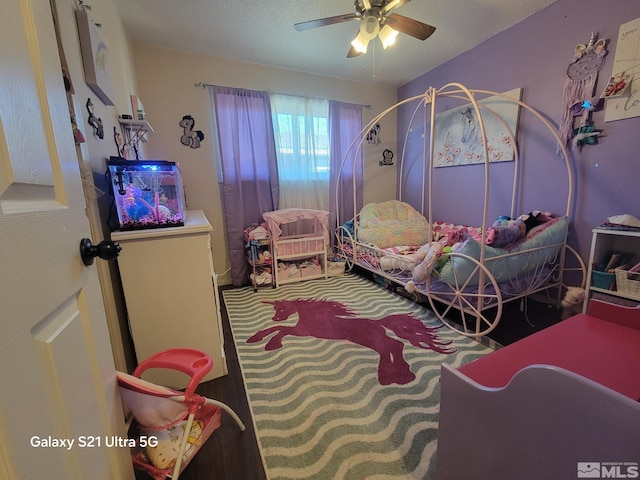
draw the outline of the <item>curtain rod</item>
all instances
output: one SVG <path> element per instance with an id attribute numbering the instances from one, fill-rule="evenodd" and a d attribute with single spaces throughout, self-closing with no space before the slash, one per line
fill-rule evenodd
<path id="1" fill-rule="evenodd" d="M 207 83 L 202 82 L 198 82 L 194 84 L 195 87 L 204 88 L 215 86 L 215 85 Z M 286 95 L 292 95 L 294 94 L 287 93 L 283 93 L 272 91 L 271 90 L 272 93 Z M 372 105 L 368 104 L 366 105 L 362 105 L 363 108 L 370 109 L 372 108 Z"/>

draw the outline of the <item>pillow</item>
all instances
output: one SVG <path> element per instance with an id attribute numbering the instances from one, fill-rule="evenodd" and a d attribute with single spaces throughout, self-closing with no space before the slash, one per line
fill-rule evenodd
<path id="1" fill-rule="evenodd" d="M 360 242 L 372 244 L 380 248 L 386 248 L 400 245 L 419 246 L 429 242 L 429 226 L 427 220 L 408 203 L 394 200 L 378 203 L 369 203 L 360 211 L 358 227 L 358 238 Z"/>

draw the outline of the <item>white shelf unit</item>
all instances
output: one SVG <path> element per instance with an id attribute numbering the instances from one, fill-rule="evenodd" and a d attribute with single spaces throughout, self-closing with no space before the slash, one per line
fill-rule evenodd
<path id="1" fill-rule="evenodd" d="M 194 348 L 209 354 L 213 360 L 213 368 L 202 381 L 207 381 L 227 374 L 217 278 L 213 266 L 210 235 L 212 228 L 202 211 L 188 211 L 184 226 L 141 230 L 112 232 L 111 239 L 120 243 L 122 250 L 117 260 L 124 292 L 130 330 L 138 360 L 141 361 L 160 351 L 171 348 Z M 174 388 L 186 387 L 186 376 L 167 370 L 150 370 L 147 379 Z"/>
<path id="2" fill-rule="evenodd" d="M 596 287 L 592 285 L 593 281 L 592 274 L 595 264 L 603 261 L 610 252 L 625 252 L 634 254 L 633 262 L 640 262 L 640 231 L 604 229 L 605 228 L 597 228 L 592 231 L 592 240 L 588 267 L 587 278 L 586 300 L 583 309 L 585 314 L 588 307 L 589 301 L 596 293 L 598 298 L 603 300 L 610 299 L 612 303 L 634 304 L 632 303 L 640 304 L 640 297 L 621 291 Z"/>

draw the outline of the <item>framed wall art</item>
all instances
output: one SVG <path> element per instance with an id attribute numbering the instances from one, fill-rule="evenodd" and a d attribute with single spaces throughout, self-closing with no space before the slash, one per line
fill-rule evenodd
<path id="1" fill-rule="evenodd" d="M 86 9 L 76 10 L 76 19 L 78 27 L 80 45 L 84 69 L 85 80 L 90 89 L 96 94 L 105 105 L 113 106 L 111 85 L 109 74 L 109 53 L 107 44 L 102 38 L 99 29 L 93 22 Z"/>
<path id="2" fill-rule="evenodd" d="M 473 107 L 471 103 L 441 112 L 436 115 L 434 134 L 434 167 L 442 167 L 484 163 L 484 147 L 482 141 L 481 129 Z M 479 101 L 495 112 L 504 124 L 492 114 L 484 114 L 483 118 L 488 145 L 489 161 L 494 162 L 510 161 L 514 160 L 514 151 L 515 145 L 510 144 L 510 131 L 516 139 L 519 110 L 518 104 L 497 96 L 493 96 Z M 521 100 L 522 88 L 516 88 L 503 94 Z"/>
<path id="3" fill-rule="evenodd" d="M 614 89 L 615 95 L 602 95 L 606 98 L 605 111 L 605 122 L 620 120 L 640 116 L 640 18 L 620 25 L 615 55 L 610 81 L 625 83 L 624 88 L 620 88 L 619 92 Z"/>

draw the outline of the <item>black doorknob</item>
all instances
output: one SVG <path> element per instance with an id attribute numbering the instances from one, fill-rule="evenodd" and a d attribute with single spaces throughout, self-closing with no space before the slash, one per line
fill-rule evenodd
<path id="1" fill-rule="evenodd" d="M 80 245 L 80 253 L 84 264 L 88 266 L 93 264 L 95 256 L 105 260 L 112 260 L 117 257 L 122 249 L 118 242 L 105 240 L 94 246 L 89 238 L 82 238 Z"/>

